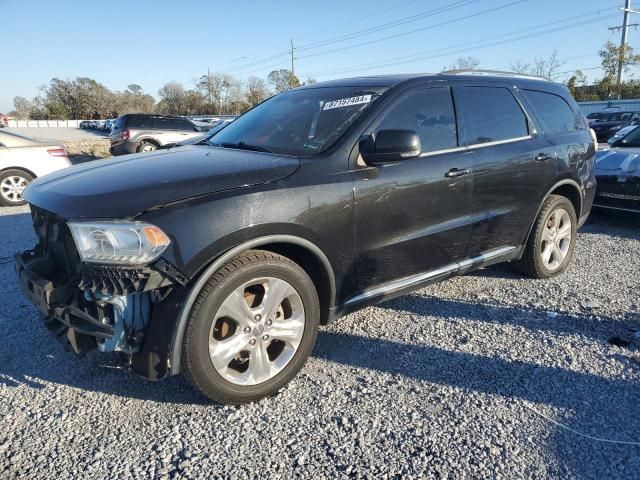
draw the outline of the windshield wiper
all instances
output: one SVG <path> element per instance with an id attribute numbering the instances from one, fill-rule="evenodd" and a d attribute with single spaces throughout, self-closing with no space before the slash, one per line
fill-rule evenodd
<path id="1" fill-rule="evenodd" d="M 225 148 L 230 148 L 244 150 L 261 152 L 268 153 L 272 153 L 270 150 L 261 146 L 253 145 L 248 144 L 242 141 L 235 143 L 228 142 L 214 143 L 211 145 L 215 146 L 219 146 Z"/>

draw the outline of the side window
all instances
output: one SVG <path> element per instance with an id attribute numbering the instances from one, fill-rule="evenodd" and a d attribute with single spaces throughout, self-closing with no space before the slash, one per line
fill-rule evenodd
<path id="1" fill-rule="evenodd" d="M 529 134 L 527 119 L 520 106 L 509 89 L 501 87 L 472 87 L 454 87 L 454 94 L 460 139 L 460 145 L 465 146 L 524 137 Z"/>
<path id="2" fill-rule="evenodd" d="M 128 127 L 134 129 L 148 129 L 153 128 L 153 119 L 150 117 L 131 117 L 128 121 Z"/>
<path id="3" fill-rule="evenodd" d="M 156 129 L 163 130 L 173 130 L 177 129 L 174 119 L 170 118 L 155 118 L 154 124 L 154 128 Z"/>
<path id="4" fill-rule="evenodd" d="M 184 131 L 193 131 L 195 130 L 194 125 L 189 122 L 185 120 L 179 120 L 179 119 L 175 121 L 177 122 L 176 129 Z"/>
<path id="5" fill-rule="evenodd" d="M 522 90 L 523 93 L 529 102 L 533 105 L 537 117 L 540 121 L 545 132 L 552 133 L 566 133 L 576 131 L 582 129 L 583 123 L 580 115 L 576 114 L 562 97 L 554 94 L 544 92 L 529 90 Z"/>
<path id="6" fill-rule="evenodd" d="M 394 129 L 413 130 L 419 135 L 423 152 L 437 151 L 457 147 L 457 137 L 455 117 L 450 88 L 431 88 L 411 92 L 392 107 L 385 115 L 377 130 Z"/>

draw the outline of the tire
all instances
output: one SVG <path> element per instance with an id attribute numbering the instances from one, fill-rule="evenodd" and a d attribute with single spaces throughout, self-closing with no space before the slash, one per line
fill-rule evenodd
<path id="1" fill-rule="evenodd" d="M 570 264 L 574 250 L 577 230 L 577 219 L 575 210 L 571 202 L 565 197 L 557 195 L 550 195 L 545 201 L 537 217 L 522 256 L 520 260 L 514 262 L 518 270 L 531 278 L 544 279 L 554 277 L 564 272 Z M 568 225 L 570 229 L 569 233 L 563 233 Z"/>
<path id="2" fill-rule="evenodd" d="M 302 367 L 311 353 L 317 337 L 320 315 L 318 296 L 313 282 L 301 267 L 287 258 L 267 251 L 251 250 L 237 256 L 216 272 L 203 287 L 192 308 L 186 325 L 182 348 L 182 371 L 186 378 L 204 395 L 225 404 L 237 404 L 251 402 L 276 393 L 292 379 Z"/>
<path id="3" fill-rule="evenodd" d="M 155 143 L 148 141 L 142 141 L 137 151 L 140 153 L 141 152 L 149 152 L 154 151 L 158 149 L 158 147 Z"/>
<path id="4" fill-rule="evenodd" d="M 0 206 L 18 206 L 25 205 L 27 202 L 22 197 L 23 190 L 33 181 L 34 177 L 30 174 L 24 171 L 17 169 L 11 169 L 0 172 Z"/>

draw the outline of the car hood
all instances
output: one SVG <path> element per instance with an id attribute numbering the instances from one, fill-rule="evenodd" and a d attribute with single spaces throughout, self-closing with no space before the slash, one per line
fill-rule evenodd
<path id="1" fill-rule="evenodd" d="M 91 162 L 62 170 L 35 180 L 25 191 L 23 196 L 28 202 L 65 218 L 131 218 L 145 211 L 174 202 L 203 195 L 280 180 L 292 174 L 300 165 L 298 158 L 264 153 L 203 146 L 187 146 L 176 149 L 137 154 Z"/>
<path id="2" fill-rule="evenodd" d="M 640 176 L 640 148 L 615 148 L 598 152 L 596 156 L 596 168 L 595 170 L 596 176 Z"/>

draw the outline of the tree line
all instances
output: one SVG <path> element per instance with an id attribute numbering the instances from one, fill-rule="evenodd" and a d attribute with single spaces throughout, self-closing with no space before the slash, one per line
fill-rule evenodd
<path id="1" fill-rule="evenodd" d="M 275 94 L 302 85 L 300 81 L 291 71 L 283 69 L 272 71 L 266 79 L 251 76 L 244 82 L 228 74 L 208 73 L 198 78 L 191 89 L 187 89 L 182 83 L 173 81 L 167 82 L 158 91 L 158 100 L 144 91 L 139 84 L 130 84 L 125 91 L 113 91 L 92 78 L 80 77 L 65 80 L 54 77 L 47 85 L 41 87 L 39 95 L 31 100 L 19 96 L 14 98 L 14 111 L 8 114 L 20 119 L 98 119 L 113 118 L 126 113 L 155 113 L 185 115 L 205 115 L 240 114 Z M 314 79 L 308 78 L 305 83 L 314 83 Z"/>
<path id="2" fill-rule="evenodd" d="M 226 114 L 240 114 L 273 95 L 303 84 L 290 70 L 282 69 L 270 72 L 266 79 L 253 76 L 244 81 L 226 73 L 207 73 L 196 79 L 193 88 L 188 89 L 181 83 L 173 81 L 164 84 L 158 92 L 158 100 L 144 91 L 140 85 L 130 84 L 125 91 L 113 91 L 95 80 L 84 77 L 67 80 L 53 78 L 32 101 L 22 97 L 14 97 L 14 110 L 9 115 L 22 119 L 96 119 L 113 118 L 126 113 L 156 113 L 185 115 Z M 629 46 L 619 47 L 608 41 L 598 53 L 604 73 L 603 77 L 590 82 L 584 72 L 577 70 L 565 77 L 565 83 L 577 101 L 589 101 L 634 98 L 640 98 L 640 80 L 630 78 L 618 85 L 617 80 L 620 58 L 624 73 L 628 75 L 631 67 L 640 63 L 640 56 Z M 568 72 L 561 72 L 564 62 L 555 50 L 548 58 L 535 58 L 531 61 L 517 59 L 511 62 L 511 71 L 547 78 L 556 81 Z M 481 62 L 473 57 L 460 57 L 452 64 L 442 70 L 473 70 L 479 68 Z M 304 83 L 316 83 L 310 77 Z"/>

